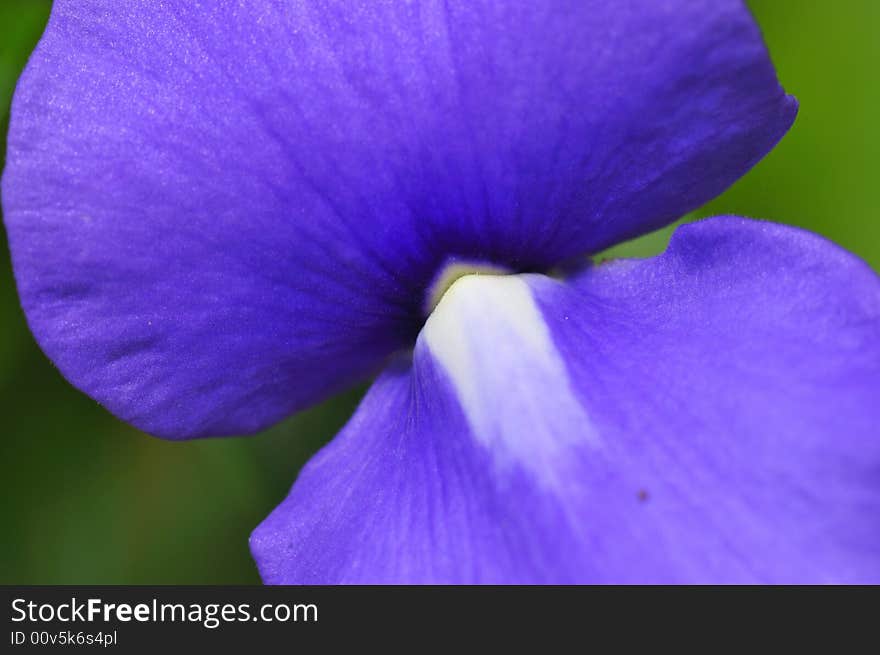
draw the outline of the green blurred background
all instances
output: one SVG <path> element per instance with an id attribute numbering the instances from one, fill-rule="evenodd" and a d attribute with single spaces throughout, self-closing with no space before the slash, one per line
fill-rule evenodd
<path id="1" fill-rule="evenodd" d="M 173 443 L 151 438 L 120 422 L 68 385 L 36 347 L 18 304 L 4 234 L 0 250 L 0 472 L 0 584 L 255 583 L 259 580 L 246 547 L 249 533 L 285 495 L 305 459 L 340 428 L 357 403 L 360 391 L 351 392 L 287 421 L 257 437 Z M 750 4 L 762 28 L 784 86 L 801 100 L 800 114 L 790 134 L 766 159 L 730 190 L 694 215 L 734 213 L 798 225 L 822 234 L 856 253 L 880 272 L 880 183 L 880 86 L 877 69 L 880 64 L 880 1 L 753 0 Z M 9 104 L 15 82 L 49 15 L 49 0 L 0 0 L 0 154 L 4 150 Z M 613 255 L 646 256 L 663 250 L 671 228 L 613 249 Z"/>

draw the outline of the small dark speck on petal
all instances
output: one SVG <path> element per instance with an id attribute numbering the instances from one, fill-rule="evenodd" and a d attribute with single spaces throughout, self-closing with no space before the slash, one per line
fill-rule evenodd
<path id="1" fill-rule="evenodd" d="M 648 491 L 644 489 L 640 489 L 637 494 L 637 499 L 638 497 L 639 502 L 645 502 L 649 499 L 649 495 Z"/>

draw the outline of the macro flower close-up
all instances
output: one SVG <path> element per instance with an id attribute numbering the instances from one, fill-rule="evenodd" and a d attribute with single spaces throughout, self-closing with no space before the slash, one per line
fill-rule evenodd
<path id="1" fill-rule="evenodd" d="M 370 387 L 342 429 L 290 479 L 291 490 L 250 534 L 249 549 L 266 584 L 457 584 L 880 583 L 880 276 L 856 254 L 803 227 L 725 213 L 677 225 L 663 253 L 643 258 L 602 255 L 614 246 L 671 225 L 725 192 L 798 126 L 799 102 L 782 87 L 755 18 L 740 0 L 347 1 L 341 0 L 55 0 L 45 31 L 18 82 L 11 109 L 1 202 L 19 300 L 33 337 L 64 379 L 119 419 L 152 436 L 175 441 L 254 434 L 360 384 Z M 810 185 L 795 190 L 809 202 Z"/>

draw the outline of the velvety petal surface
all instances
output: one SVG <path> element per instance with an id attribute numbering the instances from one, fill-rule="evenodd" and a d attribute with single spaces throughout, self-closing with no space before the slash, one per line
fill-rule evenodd
<path id="1" fill-rule="evenodd" d="M 445 260 L 456 257 L 485 261 L 519 271 L 537 270 L 669 222 L 720 192 L 767 152 L 791 124 L 797 107 L 778 85 L 755 23 L 739 1 L 525 2 L 454 0 L 444 2 L 232 0 L 56 0 L 49 26 L 18 87 L 13 108 L 2 200 L 22 302 L 38 342 L 68 378 L 126 420 L 159 435 L 176 438 L 253 431 L 371 372 L 417 333 L 425 288 Z"/>
<path id="2" fill-rule="evenodd" d="M 735 218 L 718 218 L 678 228 L 666 253 L 653 259 L 612 261 L 591 267 L 565 282 L 537 275 L 462 278 L 448 291 L 421 333 L 411 362 L 397 362 L 379 378 L 346 428 L 304 468 L 289 497 L 255 530 L 250 543 L 264 580 L 270 583 L 431 582 L 880 582 L 880 280 L 865 264 L 817 236 L 784 226 Z"/>

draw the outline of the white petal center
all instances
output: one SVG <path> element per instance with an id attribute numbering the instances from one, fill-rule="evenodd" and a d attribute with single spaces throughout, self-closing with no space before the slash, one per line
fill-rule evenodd
<path id="1" fill-rule="evenodd" d="M 468 275 L 455 281 L 430 315 L 419 338 L 419 345 L 425 344 L 450 379 L 470 427 L 476 438 L 503 459 L 513 459 L 530 468 L 539 467 L 552 478 L 559 465 L 558 456 L 570 444 L 586 440 L 598 443 L 597 436 L 582 406 L 572 389 L 566 366 L 555 345 L 540 308 L 536 304 L 528 283 L 529 275 L 486 276 Z"/>

